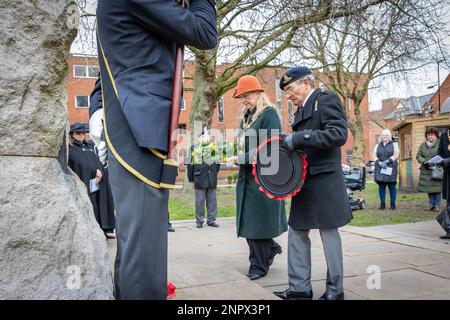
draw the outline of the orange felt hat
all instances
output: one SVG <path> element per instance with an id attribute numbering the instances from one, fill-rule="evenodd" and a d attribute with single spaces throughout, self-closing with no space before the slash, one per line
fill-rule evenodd
<path id="1" fill-rule="evenodd" d="M 244 76 L 243 76 L 238 80 L 236 88 L 233 95 L 233 98 L 239 98 L 242 94 L 250 92 L 262 92 L 264 91 L 256 77 L 250 75 L 246 75 Z"/>

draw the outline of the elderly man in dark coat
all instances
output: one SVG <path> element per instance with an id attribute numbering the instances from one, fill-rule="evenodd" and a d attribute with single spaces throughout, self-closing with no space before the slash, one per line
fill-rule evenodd
<path id="1" fill-rule="evenodd" d="M 335 94 L 318 89 L 314 89 L 314 78 L 309 68 L 305 67 L 298 67 L 288 70 L 280 80 L 280 88 L 288 94 L 288 98 L 298 107 L 292 126 L 294 133 L 286 136 L 284 145 L 291 150 L 301 149 L 306 152 L 308 163 L 308 171 L 301 192 L 292 199 L 289 219 L 288 248 L 288 263 L 289 289 L 273 293 L 283 299 L 311 299 L 313 295 L 310 279 L 311 275 L 311 243 L 309 237 L 309 229 L 319 229 L 327 263 L 327 275 L 326 290 L 320 299 L 327 300 L 344 299 L 343 278 L 343 261 L 341 239 L 337 229 L 351 221 L 352 216 L 341 167 L 341 147 L 347 141 L 347 122 L 344 110 L 339 99 Z"/>
<path id="2" fill-rule="evenodd" d="M 115 264 L 115 293 L 117 299 L 156 299 L 165 300 L 167 296 L 167 237 L 168 215 L 168 189 L 173 188 L 177 172 L 177 163 L 167 158 L 170 114 L 174 80 L 176 45 L 188 45 L 201 49 L 213 49 L 217 43 L 217 20 L 214 0 L 191 0 L 188 9 L 182 7 L 175 1 L 125 0 L 121 1 L 99 0 L 97 7 L 97 42 L 100 70 L 100 80 L 91 96 L 91 101 L 97 102 L 92 105 L 90 125 L 92 138 L 104 138 L 107 145 L 110 180 L 117 216 L 117 252 Z M 105 142 L 99 142 L 99 152 L 104 162 Z"/>

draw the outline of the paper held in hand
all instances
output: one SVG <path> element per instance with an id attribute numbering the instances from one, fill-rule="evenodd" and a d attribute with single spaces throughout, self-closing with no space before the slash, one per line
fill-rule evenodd
<path id="1" fill-rule="evenodd" d="M 434 165 L 437 164 L 441 163 L 444 159 L 441 156 L 437 155 L 436 156 L 425 162 L 426 163 Z"/>
<path id="2" fill-rule="evenodd" d="M 89 190 L 90 188 L 90 193 L 93 193 L 99 190 L 99 182 L 98 184 L 95 178 L 91 179 L 90 178 L 90 183 L 89 186 L 90 184 Z"/>

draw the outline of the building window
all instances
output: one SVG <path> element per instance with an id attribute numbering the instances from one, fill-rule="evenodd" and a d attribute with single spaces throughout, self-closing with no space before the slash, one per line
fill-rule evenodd
<path id="1" fill-rule="evenodd" d="M 97 78 L 98 76 L 100 71 L 98 66 L 88 66 L 88 77 L 91 78 Z"/>
<path id="2" fill-rule="evenodd" d="M 79 78 L 84 78 L 88 75 L 87 74 L 86 66 L 76 65 L 74 65 L 74 77 Z"/>
<path id="3" fill-rule="evenodd" d="M 76 108 L 89 108 L 89 96 L 76 96 Z"/>
<path id="4" fill-rule="evenodd" d="M 186 100 L 187 99 L 183 98 L 182 97 L 181 106 L 180 110 L 186 110 Z"/>
<path id="5" fill-rule="evenodd" d="M 99 67 L 97 66 L 78 65 L 74 65 L 74 77 L 77 78 L 97 78 L 99 73 Z"/>
<path id="6" fill-rule="evenodd" d="M 181 135 L 185 135 L 187 130 L 187 125 L 182 123 L 178 124 L 178 134 Z"/>
<path id="7" fill-rule="evenodd" d="M 223 123 L 224 121 L 224 101 L 223 97 L 221 97 L 218 102 L 218 121 L 219 123 Z"/>

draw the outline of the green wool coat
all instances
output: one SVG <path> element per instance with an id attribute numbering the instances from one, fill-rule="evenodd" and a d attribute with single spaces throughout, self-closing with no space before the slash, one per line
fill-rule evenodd
<path id="1" fill-rule="evenodd" d="M 259 186 L 255 182 L 252 172 L 251 158 L 254 150 L 248 148 L 258 145 L 270 136 L 270 129 L 277 129 L 281 132 L 281 123 L 277 111 L 272 107 L 268 107 L 255 119 L 248 120 L 246 123 L 251 123 L 250 128 L 256 130 L 256 135 L 253 141 L 249 144 L 249 138 L 246 139 L 244 154 L 240 157 L 240 163 L 246 162 L 240 165 L 239 174 L 236 190 L 237 209 L 236 220 L 237 236 L 249 239 L 271 239 L 278 236 L 287 230 L 287 220 L 285 210 L 285 201 L 270 200 L 259 190 Z M 259 129 L 265 129 L 269 130 L 267 135 L 263 132 L 259 132 Z M 243 129 L 243 123 L 241 122 L 240 128 Z"/>
<path id="2" fill-rule="evenodd" d="M 416 158 L 419 163 L 421 164 L 418 188 L 419 192 L 434 193 L 440 193 L 442 190 L 442 180 L 431 180 L 431 170 L 422 165 L 422 164 L 438 154 L 439 139 L 432 147 L 428 147 L 424 141 L 419 148 Z"/>

